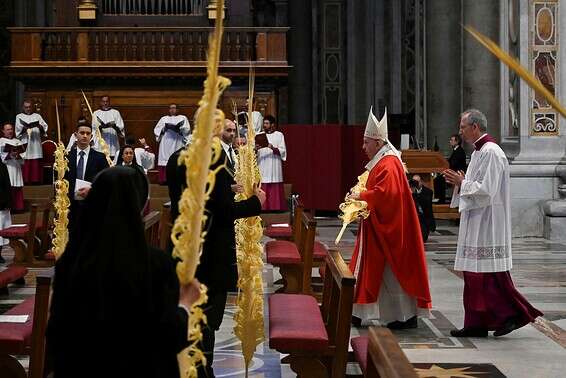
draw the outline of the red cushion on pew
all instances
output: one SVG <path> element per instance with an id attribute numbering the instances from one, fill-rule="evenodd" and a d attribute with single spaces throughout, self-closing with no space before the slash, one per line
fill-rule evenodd
<path id="1" fill-rule="evenodd" d="M 368 350 L 369 338 L 364 336 L 351 339 L 351 343 L 354 355 L 355 360 L 357 361 L 360 366 L 361 370 L 365 373 L 367 366 L 367 356 Z"/>
<path id="2" fill-rule="evenodd" d="M 31 339 L 33 327 L 33 316 L 35 300 L 35 296 L 31 296 L 23 302 L 14 307 L 5 313 L 5 315 L 29 315 L 28 320 L 24 323 L 0 323 L 0 354 L 29 354 L 29 348 L 31 344 Z"/>
<path id="3" fill-rule="evenodd" d="M 316 260 L 325 260 L 327 255 L 328 255 L 328 248 L 322 243 L 318 241 L 314 241 L 313 252 L 313 259 Z"/>
<path id="4" fill-rule="evenodd" d="M 25 237 L 28 232 L 29 228 L 28 224 L 24 225 L 26 226 L 10 227 L 0 230 L 0 237 L 9 238 L 21 238 Z"/>
<path id="5" fill-rule="evenodd" d="M 16 265 L 13 265 L 0 272 L 0 287 L 5 287 L 9 284 L 19 279 L 25 277 L 29 270 L 25 267 Z"/>
<path id="6" fill-rule="evenodd" d="M 267 259 L 267 262 L 274 265 L 299 264 L 301 261 L 301 257 L 299 252 L 296 246 L 293 242 L 280 240 L 276 240 L 274 241 L 270 241 L 266 243 L 265 247 Z"/>
<path id="7" fill-rule="evenodd" d="M 264 231 L 264 235 L 268 236 L 268 237 L 276 239 L 279 238 L 291 238 L 292 236 L 292 230 L 291 226 L 279 227 L 267 226 L 265 230 Z"/>
<path id="8" fill-rule="evenodd" d="M 271 348 L 283 352 L 289 352 L 294 350 L 313 351 L 318 351 L 326 349 L 329 344 L 328 335 L 322 319 L 318 303 L 314 297 L 308 295 L 296 294 L 272 294 L 269 299 L 269 344 Z"/>

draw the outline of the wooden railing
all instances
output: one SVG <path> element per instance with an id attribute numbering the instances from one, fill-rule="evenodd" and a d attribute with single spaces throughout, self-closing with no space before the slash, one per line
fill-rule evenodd
<path id="1" fill-rule="evenodd" d="M 206 52 L 209 34 L 214 29 L 189 27 L 177 28 L 164 28 L 142 27 L 131 28 L 121 27 L 106 27 L 102 28 L 10 28 L 12 45 L 11 65 L 16 66 L 23 63 L 38 62 L 200 62 L 206 61 Z M 260 62 L 287 63 L 286 46 L 286 33 L 289 28 L 225 28 L 221 58 L 222 62 L 246 62 L 250 60 Z"/>
<path id="2" fill-rule="evenodd" d="M 106 15 L 203 15 L 206 8 L 206 0 L 101 0 L 101 12 Z"/>

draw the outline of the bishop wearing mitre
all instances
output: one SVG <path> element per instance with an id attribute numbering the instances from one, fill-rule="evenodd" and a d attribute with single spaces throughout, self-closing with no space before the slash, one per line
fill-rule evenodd
<path id="1" fill-rule="evenodd" d="M 349 199 L 366 201 L 369 212 L 369 218 L 361 220 L 350 268 L 356 278 L 353 318 L 354 322 L 369 326 L 375 322 L 393 329 L 417 328 L 417 316 L 427 314 L 431 306 L 431 300 L 424 248 L 419 221 L 400 153 L 388 140 L 387 119 L 386 111 L 381 121 L 377 120 L 371 108 L 364 134 L 363 150 L 371 161 L 365 167 L 369 172 L 365 190 L 359 193 L 352 193 Z"/>

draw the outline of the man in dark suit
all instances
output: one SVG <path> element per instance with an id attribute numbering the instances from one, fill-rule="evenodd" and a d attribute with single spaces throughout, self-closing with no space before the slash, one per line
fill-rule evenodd
<path id="1" fill-rule="evenodd" d="M 436 224 L 432 208 L 432 202 L 433 194 L 432 190 L 422 184 L 422 178 L 418 175 L 414 175 L 410 181 L 410 185 L 413 197 L 419 218 L 423 239 L 426 243 L 429 233 L 436 231 Z"/>
<path id="2" fill-rule="evenodd" d="M 452 153 L 448 159 L 449 167 L 452 171 L 458 172 L 460 171 L 465 172 L 467 167 L 466 162 L 466 154 L 462 146 L 462 140 L 460 134 L 453 134 L 451 137 L 449 142 L 452 149 Z M 442 204 L 446 202 L 446 182 L 443 175 L 438 175 L 434 180 L 434 186 L 435 194 L 438 199 L 438 203 Z"/>
<path id="3" fill-rule="evenodd" d="M 232 167 L 232 162 L 223 145 L 220 158 L 209 167 L 213 169 L 223 166 L 216 174 L 214 186 L 205 207 L 208 218 L 205 227 L 207 231 L 203 245 L 203 249 L 196 275 L 199 281 L 208 287 L 208 301 L 204 308 L 207 319 L 207 325 L 203 330 L 203 336 L 202 349 L 207 358 L 207 367 L 199 369 L 198 377 L 214 377 L 212 366 L 215 337 L 215 333 L 220 327 L 224 313 L 228 291 L 235 291 L 238 278 L 234 222 L 236 219 L 256 216 L 261 213 L 261 207 L 265 200 L 265 194 L 261 189 L 257 188 L 254 195 L 246 200 L 235 202 L 234 198 L 235 192 L 241 189 L 234 181 Z M 173 221 L 178 214 L 177 203 L 186 184 L 185 166 L 176 166 L 180 150 L 170 157 L 167 166 L 167 180 L 171 201 Z M 235 124 L 228 119 L 220 136 L 221 141 L 227 146 L 231 146 L 235 135 Z"/>
<path id="4" fill-rule="evenodd" d="M 69 218 L 69 231 L 73 232 L 80 216 L 82 201 L 89 194 L 90 186 L 86 185 L 77 190 L 77 180 L 83 180 L 91 184 L 97 174 L 104 169 L 109 167 L 105 155 L 91 148 L 90 143 L 92 135 L 92 127 L 89 123 L 79 122 L 75 132 L 76 142 L 76 146 L 72 148 L 68 154 L 68 170 L 65 175 L 65 179 L 69 182 L 69 190 L 68 194 L 71 202 Z"/>
<path id="5" fill-rule="evenodd" d="M 450 139 L 450 144 L 453 150 L 448 160 L 451 171 L 452 169 L 455 173 L 460 171 L 465 172 L 467 167 L 466 160 L 466 154 L 462 146 L 462 140 L 460 134 L 453 134 Z"/>

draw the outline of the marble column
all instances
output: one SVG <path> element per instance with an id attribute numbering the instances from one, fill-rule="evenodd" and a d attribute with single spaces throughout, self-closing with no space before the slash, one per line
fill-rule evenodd
<path id="1" fill-rule="evenodd" d="M 556 133 L 536 132 L 537 126 L 534 121 L 533 102 L 533 92 L 522 80 L 520 84 L 519 115 L 519 154 L 512 160 L 511 169 L 512 223 L 514 236 L 543 236 L 553 239 L 566 240 L 566 201 L 560 196 L 564 194 L 564 183 L 566 179 L 565 166 L 566 136 L 563 130 L 566 125 L 564 118 L 558 117 Z M 533 19 L 529 17 L 531 2 L 518 1 L 519 12 L 520 58 L 521 64 L 533 71 L 533 65 L 531 61 L 532 48 L 531 33 Z M 560 62 L 566 59 L 566 49 L 562 48 L 558 39 L 557 62 L 555 68 L 556 96 L 562 104 L 566 103 L 566 70 L 560 69 Z M 565 7 L 559 7 L 555 16 L 558 38 L 566 32 L 566 24 L 560 21 L 566 16 Z"/>
<path id="2" fill-rule="evenodd" d="M 310 0 L 303 1 L 293 1 L 289 3 L 289 23 L 290 29 L 287 34 L 288 38 L 288 46 L 293 47 L 288 49 L 288 54 L 289 64 L 293 67 L 289 70 L 288 83 L 288 123 L 307 124 L 313 123 L 313 107 L 312 103 L 313 99 L 312 91 L 313 81 L 312 60 L 313 48 L 312 37 L 304 37 L 313 35 L 312 15 L 312 5 Z"/>
<path id="3" fill-rule="evenodd" d="M 426 66 L 427 126 L 427 148 L 432 149 L 436 137 L 443 152 L 448 153 L 448 141 L 450 136 L 458 131 L 458 118 L 461 111 L 461 35 L 462 31 L 460 21 L 461 6 L 460 1 L 450 0 L 431 0 L 426 2 L 426 40 L 425 44 Z"/>
<path id="4" fill-rule="evenodd" d="M 488 122 L 488 132 L 498 140 L 500 136 L 500 90 L 499 86 L 500 80 L 500 65 L 496 58 L 467 33 L 465 33 L 463 39 L 462 53 L 463 61 L 463 91 L 462 106 L 464 110 L 468 108 L 476 108 L 480 110 L 486 115 Z M 463 0 L 462 5 L 463 24 L 472 26 L 493 40 L 499 40 L 499 2 L 492 0 Z"/>

